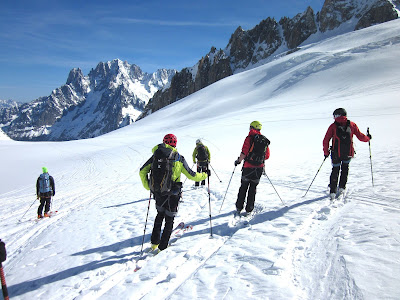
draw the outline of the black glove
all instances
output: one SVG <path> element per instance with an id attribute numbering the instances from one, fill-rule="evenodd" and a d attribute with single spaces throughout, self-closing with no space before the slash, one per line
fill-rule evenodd
<path id="1" fill-rule="evenodd" d="M 207 170 L 206 172 L 208 175 L 209 178 L 211 175 L 211 170 Z"/>
<path id="2" fill-rule="evenodd" d="M 6 256 L 6 254 L 5 243 L 0 240 L 0 263 L 4 262 L 6 259 L 7 254 Z"/>
<path id="3" fill-rule="evenodd" d="M 325 155 L 327 154 L 324 154 L 325 160 L 329 155 L 330 154 Z"/>
<path id="4" fill-rule="evenodd" d="M 368 136 L 371 141 L 372 137 L 368 132 L 367 134 L 367 138 Z"/>
<path id="5" fill-rule="evenodd" d="M 239 157 L 236 161 L 235 159 L 234 165 L 236 166 L 240 164 Z"/>

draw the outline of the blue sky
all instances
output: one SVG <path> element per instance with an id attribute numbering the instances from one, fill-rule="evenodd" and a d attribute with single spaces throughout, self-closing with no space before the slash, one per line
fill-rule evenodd
<path id="1" fill-rule="evenodd" d="M 151 73 L 160 68 L 180 69 L 192 66 L 213 47 L 225 49 L 232 34 L 239 25 L 247 31 L 268 17 L 275 17 L 278 21 L 282 16 L 292 17 L 311 6 L 315 12 L 320 11 L 324 1 L 320 0 L 299 1 L 295 0 L 266 1 L 256 0 L 241 1 L 235 0 L 208 0 L 130 1 L 78 0 L 63 1 L 45 0 L 10 1 L 2 0 L 0 4 L 0 99 L 10 99 L 27 102 L 42 96 L 48 96 L 52 90 L 66 83 L 69 72 L 72 68 L 80 67 L 85 75 L 101 61 L 108 61 L 118 58 L 129 63 L 138 65 L 143 71 Z"/>

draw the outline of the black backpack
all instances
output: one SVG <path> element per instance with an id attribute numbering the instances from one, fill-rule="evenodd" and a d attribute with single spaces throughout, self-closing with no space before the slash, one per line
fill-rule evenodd
<path id="1" fill-rule="evenodd" d="M 208 153 L 206 147 L 202 144 L 198 144 L 197 147 L 197 157 L 198 161 L 203 162 L 208 161 Z"/>
<path id="2" fill-rule="evenodd" d="M 336 135 L 335 139 L 334 155 L 336 155 L 336 158 L 343 160 L 347 160 L 350 156 L 350 152 L 352 141 L 351 136 L 351 132 L 350 121 L 348 120 L 345 125 L 341 125 L 335 122 L 336 126 Z"/>
<path id="3" fill-rule="evenodd" d="M 174 163 L 178 155 L 179 160 L 179 154 L 171 149 L 167 148 L 164 144 L 160 144 L 156 150 L 153 155 L 153 161 L 151 166 L 150 181 L 150 189 L 153 193 L 157 193 L 162 195 L 166 195 L 170 193 L 173 186 L 173 182 L 172 178 L 173 170 Z"/>
<path id="4" fill-rule="evenodd" d="M 261 134 L 257 134 L 252 137 L 252 139 L 251 144 L 248 155 L 246 156 L 245 160 L 251 164 L 256 166 L 264 163 L 266 151 L 267 147 L 270 145 L 270 141 L 264 136 Z"/>

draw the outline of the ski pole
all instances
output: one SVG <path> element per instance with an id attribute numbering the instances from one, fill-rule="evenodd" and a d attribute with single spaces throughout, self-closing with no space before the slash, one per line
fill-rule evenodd
<path id="1" fill-rule="evenodd" d="M 36 201 L 36 198 L 32 204 L 31 204 L 27 210 L 19 220 L 20 223 L 22 219 L 33 205 Z"/>
<path id="2" fill-rule="evenodd" d="M 265 175 L 268 179 L 273 188 L 278 196 L 282 203 L 286 206 L 286 205 L 278 193 L 276 189 L 268 176 L 264 168 L 263 170 L 263 175 Z"/>
<path id="3" fill-rule="evenodd" d="M 372 158 L 371 149 L 370 140 L 368 141 L 369 147 L 370 161 L 371 169 L 372 185 L 374 187 L 373 169 L 372 166 Z M 367 129 L 367 136 L 370 136 L 369 130 L 369 126 Z"/>
<path id="4" fill-rule="evenodd" d="M 50 211 L 52 211 L 53 204 L 54 200 L 54 196 L 53 195 L 50 199 Z"/>
<path id="5" fill-rule="evenodd" d="M 317 172 L 312 181 L 306 192 L 302 197 L 305 197 L 314 181 L 316 177 L 321 169 L 323 164 L 328 156 L 326 156 L 323 161 Z"/>
<path id="6" fill-rule="evenodd" d="M 143 250 L 144 241 L 146 229 L 148 218 L 150 205 L 151 197 L 151 192 L 150 190 L 150 195 L 149 199 L 147 212 L 145 224 L 143 237 L 142 240 L 141 248 L 141 252 L 140 256 L 142 256 Z"/>
<path id="7" fill-rule="evenodd" d="M 207 177 L 208 181 L 208 187 L 209 203 L 209 210 L 210 226 L 210 236 L 213 237 L 212 228 L 212 223 L 211 208 L 210 190 L 210 187 L 209 176 Z"/>
<path id="8" fill-rule="evenodd" d="M 0 273 L 2 289 L 4 300 L 9 300 L 8 292 L 6 283 L 5 278 L 3 267 L 1 262 L 0 264 Z"/>
<path id="9" fill-rule="evenodd" d="M 215 174 L 220 182 L 222 183 L 222 179 L 221 181 L 219 177 L 217 174 L 211 164 L 209 164 Z"/>
<path id="10" fill-rule="evenodd" d="M 219 212 L 221 212 L 222 207 L 224 203 L 224 201 L 226 197 L 230 184 L 236 168 L 236 164 L 235 166 L 230 179 L 228 185 L 226 192 L 221 205 Z"/>

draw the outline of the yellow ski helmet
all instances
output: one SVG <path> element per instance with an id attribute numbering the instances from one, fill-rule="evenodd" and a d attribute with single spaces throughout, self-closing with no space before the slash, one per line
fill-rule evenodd
<path id="1" fill-rule="evenodd" d="M 258 130 L 261 130 L 262 128 L 262 124 L 258 121 L 253 121 L 252 123 L 251 121 L 250 127 L 252 127 Z"/>

